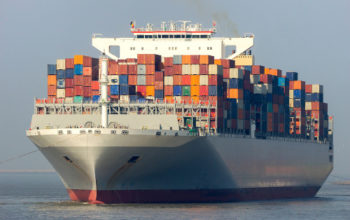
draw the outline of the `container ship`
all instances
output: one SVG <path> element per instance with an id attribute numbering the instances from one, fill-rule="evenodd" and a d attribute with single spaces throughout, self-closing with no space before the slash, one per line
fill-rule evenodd
<path id="1" fill-rule="evenodd" d="M 256 65 L 251 50 L 254 44 L 254 34 L 233 38 L 213 37 L 216 32 L 215 24 L 210 28 L 204 28 L 200 25 L 183 22 L 162 22 L 160 29 L 148 23 L 145 28 L 135 28 L 135 22 L 131 23 L 132 38 L 106 38 L 100 35 L 92 35 L 92 46 L 101 52 L 99 59 L 77 54 L 73 58 L 57 59 L 56 64 L 49 64 L 47 73 L 48 97 L 43 99 L 36 98 L 30 127 L 25 134 L 38 148 L 58 173 L 72 200 L 96 204 L 105 203 L 230 202 L 240 201 L 314 197 L 333 168 L 333 117 L 328 115 L 328 107 L 323 98 L 323 85 L 307 83 L 301 80 L 297 72 L 283 72 L 279 69 Z"/>

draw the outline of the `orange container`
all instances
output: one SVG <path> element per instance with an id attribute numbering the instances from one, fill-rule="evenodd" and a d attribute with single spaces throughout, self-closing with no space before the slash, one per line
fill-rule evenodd
<path id="1" fill-rule="evenodd" d="M 241 89 L 228 89 L 228 90 L 227 94 L 228 98 L 235 99 L 243 99 L 243 90 Z"/>
<path id="2" fill-rule="evenodd" d="M 180 85 L 178 86 L 182 85 L 182 77 L 184 76 L 180 75 L 173 75 L 173 85 Z"/>
<path id="3" fill-rule="evenodd" d="M 182 64 L 191 64 L 191 55 L 182 55 Z"/>
<path id="4" fill-rule="evenodd" d="M 48 96 L 56 96 L 57 89 L 56 91 L 56 85 L 49 85 L 48 88 Z"/>
<path id="5" fill-rule="evenodd" d="M 91 81 L 91 86 L 92 90 L 100 91 L 99 90 L 99 81 Z"/>
<path id="6" fill-rule="evenodd" d="M 155 87 L 153 86 L 146 86 L 146 96 L 154 96 L 155 92 Z"/>
<path id="7" fill-rule="evenodd" d="M 48 75 L 48 85 L 50 86 L 51 85 L 56 86 L 57 84 L 57 79 L 56 75 Z"/>
<path id="8" fill-rule="evenodd" d="M 277 69 L 270 69 L 269 72 L 270 75 L 272 75 L 280 77 L 281 75 L 281 70 Z"/>
<path id="9" fill-rule="evenodd" d="M 265 74 L 270 74 L 270 69 L 266 67 L 265 66 L 264 73 Z"/>
<path id="10" fill-rule="evenodd" d="M 222 62 L 221 61 L 223 60 L 219 59 L 215 59 L 214 62 L 214 64 L 221 65 L 222 65 Z"/>
<path id="11" fill-rule="evenodd" d="M 300 80 L 296 81 L 294 81 L 293 84 L 293 89 L 296 90 L 305 90 L 305 82 Z"/>
<path id="12" fill-rule="evenodd" d="M 194 104 L 199 104 L 199 96 L 192 96 L 191 98 Z"/>
<path id="13" fill-rule="evenodd" d="M 322 109 L 322 103 L 318 102 L 313 102 L 311 103 L 312 107 L 312 110 L 315 111 L 321 111 Z"/>
<path id="14" fill-rule="evenodd" d="M 154 75 L 155 73 L 155 65 L 153 64 L 150 64 L 146 65 L 146 74 L 150 75 Z"/>
<path id="15" fill-rule="evenodd" d="M 91 76 L 92 74 L 92 67 L 83 67 L 83 75 L 86 76 Z"/>
<path id="16" fill-rule="evenodd" d="M 200 86 L 191 86 L 191 96 L 199 96 Z"/>
<path id="17" fill-rule="evenodd" d="M 200 55 L 200 64 L 213 64 L 214 62 L 214 57 L 209 55 Z"/>
<path id="18" fill-rule="evenodd" d="M 164 86 L 163 81 L 156 81 L 155 84 L 155 89 L 158 90 L 163 90 L 164 88 Z"/>
<path id="19" fill-rule="evenodd" d="M 146 75 L 146 85 L 153 86 L 154 86 L 155 82 L 155 75 Z"/>
<path id="20" fill-rule="evenodd" d="M 191 86 L 199 86 L 200 84 L 200 75 L 191 75 Z"/>
<path id="21" fill-rule="evenodd" d="M 168 103 L 174 103 L 174 97 L 172 96 L 165 96 L 165 102 Z"/>

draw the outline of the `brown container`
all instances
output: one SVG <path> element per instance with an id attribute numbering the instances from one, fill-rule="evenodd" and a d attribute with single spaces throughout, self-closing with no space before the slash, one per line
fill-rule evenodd
<path id="1" fill-rule="evenodd" d="M 74 88 L 67 88 L 66 86 L 65 91 L 65 96 L 68 97 L 73 97 L 74 95 Z"/>
<path id="2" fill-rule="evenodd" d="M 137 59 L 133 58 L 127 58 L 126 61 L 129 65 L 129 62 L 131 64 L 132 63 L 133 64 L 137 64 Z"/>
<path id="3" fill-rule="evenodd" d="M 137 75 L 128 75 L 128 84 L 131 85 L 137 85 Z"/>
<path id="4" fill-rule="evenodd" d="M 173 86 L 164 86 L 164 95 L 167 96 L 173 96 Z"/>
<path id="5" fill-rule="evenodd" d="M 204 64 L 208 65 L 209 64 L 214 64 L 214 57 L 209 55 L 200 55 L 200 64 Z"/>
<path id="6" fill-rule="evenodd" d="M 83 96 L 86 97 L 91 97 L 91 87 L 89 86 L 84 86 L 83 89 Z"/>
<path id="7" fill-rule="evenodd" d="M 252 68 L 252 74 L 264 74 L 265 71 L 265 67 L 260 65 L 253 65 Z"/>
<path id="8" fill-rule="evenodd" d="M 323 104 L 319 102 L 313 102 L 311 103 L 312 107 L 312 111 L 322 111 Z"/>
<path id="9" fill-rule="evenodd" d="M 108 60 L 108 75 L 116 75 L 118 70 L 118 63 L 116 61 L 112 60 Z"/>
<path id="10" fill-rule="evenodd" d="M 200 64 L 200 55 L 191 55 L 191 64 Z"/>
<path id="11" fill-rule="evenodd" d="M 65 88 L 73 88 L 74 86 L 74 79 L 70 79 L 66 78 L 65 81 Z"/>
<path id="12" fill-rule="evenodd" d="M 128 64 L 128 74 L 135 75 L 137 74 L 137 64 Z"/>
<path id="13" fill-rule="evenodd" d="M 146 85 L 149 86 L 154 86 L 155 82 L 155 76 L 153 75 L 146 75 Z"/>
<path id="14" fill-rule="evenodd" d="M 233 68 L 235 67 L 235 63 L 234 60 L 228 59 L 217 59 L 213 62 L 218 65 L 222 65 L 224 69 L 225 68 Z"/>
<path id="15" fill-rule="evenodd" d="M 164 73 L 161 71 L 157 71 L 159 72 L 155 72 L 155 81 L 157 82 L 158 81 L 162 81 L 163 83 L 164 77 Z"/>
<path id="16" fill-rule="evenodd" d="M 48 96 L 56 96 L 57 92 L 57 90 L 56 85 L 49 85 L 48 88 Z"/>
<path id="17" fill-rule="evenodd" d="M 74 75 L 74 86 L 83 86 L 84 84 L 84 76 L 82 75 Z"/>
<path id="18" fill-rule="evenodd" d="M 155 74 L 155 65 L 153 64 L 147 64 L 146 67 L 146 73 L 147 75 L 151 75 Z"/>
<path id="19" fill-rule="evenodd" d="M 208 75 L 209 71 L 209 65 L 207 64 L 201 64 L 200 67 L 200 72 L 198 72 L 202 75 Z"/>
<path id="20" fill-rule="evenodd" d="M 92 76 L 83 76 L 83 86 L 88 87 L 92 86 L 91 85 L 91 80 L 92 82 L 91 77 Z"/>
<path id="21" fill-rule="evenodd" d="M 174 71 L 174 75 L 182 75 L 182 65 L 180 64 L 176 65 L 173 65 Z"/>
<path id="22" fill-rule="evenodd" d="M 146 58 L 145 54 L 138 54 L 137 57 L 137 64 L 146 64 Z"/>
<path id="23" fill-rule="evenodd" d="M 83 89 L 84 87 L 83 86 L 79 86 L 75 85 L 74 88 L 74 96 L 83 96 Z"/>
<path id="24" fill-rule="evenodd" d="M 164 66 L 167 67 L 173 66 L 173 57 L 164 57 Z"/>
<path id="25" fill-rule="evenodd" d="M 56 75 L 47 75 L 47 85 L 50 86 L 51 85 L 56 86 L 57 84 L 57 79 Z"/>
<path id="26" fill-rule="evenodd" d="M 166 66 L 164 69 L 164 75 L 166 76 L 170 76 L 174 75 L 174 68 L 171 66 Z"/>
<path id="27" fill-rule="evenodd" d="M 119 64 L 118 65 L 118 75 L 127 75 L 128 73 L 128 65 L 125 63 L 121 63 Z"/>
<path id="28" fill-rule="evenodd" d="M 163 81 L 155 81 L 155 90 L 163 90 L 164 88 L 164 86 Z"/>
<path id="29" fill-rule="evenodd" d="M 161 56 L 156 54 L 145 54 L 145 64 L 152 65 L 154 65 L 161 62 Z"/>
<path id="30" fill-rule="evenodd" d="M 208 85 L 216 85 L 214 86 L 218 85 L 218 82 L 220 78 L 218 75 L 208 75 Z"/>
<path id="31" fill-rule="evenodd" d="M 223 71 L 223 78 L 225 79 L 229 79 L 230 77 L 230 69 L 228 68 L 224 68 Z"/>
<path id="32" fill-rule="evenodd" d="M 74 67 L 74 58 L 66 58 L 65 61 L 65 68 L 68 69 L 73 69 Z"/>
<path id="33" fill-rule="evenodd" d="M 173 78 L 173 85 L 179 85 L 179 86 L 183 85 L 182 82 L 182 77 L 184 76 L 180 75 L 174 75 Z"/>

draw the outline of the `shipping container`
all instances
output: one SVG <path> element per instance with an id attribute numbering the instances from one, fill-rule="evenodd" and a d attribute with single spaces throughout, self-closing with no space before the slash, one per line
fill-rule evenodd
<path id="1" fill-rule="evenodd" d="M 206 65 L 210 64 L 214 64 L 214 57 L 210 55 L 200 55 L 199 63 L 202 64 L 206 64 Z"/>
<path id="2" fill-rule="evenodd" d="M 146 84 L 146 75 L 137 75 L 137 85 L 140 85 L 145 86 Z"/>
<path id="3" fill-rule="evenodd" d="M 74 69 L 74 58 L 66 58 L 65 61 L 65 69 Z"/>
<path id="4" fill-rule="evenodd" d="M 56 62 L 56 69 L 59 70 L 65 70 L 66 66 L 65 65 L 65 59 L 57 59 Z"/>

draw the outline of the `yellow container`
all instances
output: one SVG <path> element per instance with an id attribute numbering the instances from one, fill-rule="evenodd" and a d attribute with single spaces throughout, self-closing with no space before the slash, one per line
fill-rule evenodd
<path id="1" fill-rule="evenodd" d="M 199 96 L 200 87 L 198 86 L 191 86 L 191 96 Z"/>
<path id="2" fill-rule="evenodd" d="M 75 55 L 74 58 L 74 64 L 83 64 L 83 55 Z"/>
<path id="3" fill-rule="evenodd" d="M 200 84 L 200 75 L 191 75 L 191 86 L 199 86 Z"/>
<path id="4" fill-rule="evenodd" d="M 48 84 L 49 86 L 52 85 L 56 86 L 57 84 L 57 79 L 56 75 L 48 75 Z"/>
<path id="5" fill-rule="evenodd" d="M 155 94 L 155 86 L 146 86 L 146 96 L 154 96 Z"/>

